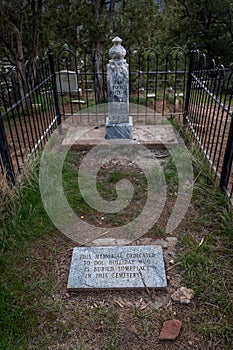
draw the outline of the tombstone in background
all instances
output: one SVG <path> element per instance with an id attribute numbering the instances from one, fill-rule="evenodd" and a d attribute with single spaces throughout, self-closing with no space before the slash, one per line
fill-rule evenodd
<path id="1" fill-rule="evenodd" d="M 107 66 L 107 75 L 108 97 L 108 116 L 106 120 L 106 139 L 132 139 L 132 129 L 133 125 L 132 120 L 132 116 L 129 116 L 129 76 L 128 65 L 124 58 L 126 54 L 125 48 L 121 45 L 122 39 L 116 36 L 113 40 L 114 45 L 109 51 L 110 60 Z"/>
<path id="2" fill-rule="evenodd" d="M 78 92 L 78 88 L 77 75 L 74 71 L 63 70 L 56 73 L 56 81 L 58 93 L 76 93 Z"/>

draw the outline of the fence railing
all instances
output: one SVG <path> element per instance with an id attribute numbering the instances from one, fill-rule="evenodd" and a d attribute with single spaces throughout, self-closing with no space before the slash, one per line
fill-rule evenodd
<path id="1" fill-rule="evenodd" d="M 160 115 L 165 116 L 173 114 L 183 114 L 187 79 L 187 56 L 185 51 L 178 47 L 170 50 L 168 53 L 159 55 L 156 50 L 151 48 L 140 51 L 127 52 L 126 59 L 129 65 L 129 88 L 130 94 L 129 98 L 131 105 L 143 105 L 151 110 L 145 109 L 145 116 L 143 120 L 140 115 L 140 110 L 134 109 L 130 112 L 134 118 L 134 122 L 142 121 L 146 123 L 156 121 L 156 116 Z M 106 68 L 108 61 L 108 57 L 104 57 L 99 51 L 93 50 L 82 55 L 78 55 L 70 50 L 61 50 L 56 58 L 55 63 L 57 74 L 57 81 L 62 119 L 71 115 L 79 117 L 81 123 L 83 114 L 88 113 L 88 123 L 94 123 L 103 122 L 98 117 L 98 108 L 89 108 L 97 105 L 107 103 L 107 95 Z M 152 119 L 147 118 L 147 111 Z"/>
<path id="2" fill-rule="evenodd" d="M 56 91 L 54 76 L 51 72 L 52 67 L 47 57 L 43 59 L 36 58 L 33 62 L 26 62 L 23 72 L 14 67 L 8 76 L 0 75 L 0 109 L 1 113 L 0 120 L 0 180 L 6 177 L 9 182 L 13 183 L 17 175 L 21 173 L 25 163 L 30 156 L 42 147 L 55 127 L 59 114 L 57 113 L 54 95 Z"/>
<path id="3" fill-rule="evenodd" d="M 207 65 L 205 54 L 201 54 L 199 51 L 195 49 L 191 51 L 190 60 L 189 78 L 186 97 L 186 105 L 184 118 L 193 137 L 200 147 L 220 181 L 220 185 L 227 193 L 232 200 L 233 192 L 233 170 L 232 166 L 233 152 L 233 107 L 232 103 L 233 91 L 233 72 L 220 64 L 216 66 L 214 59 L 211 64 Z"/>

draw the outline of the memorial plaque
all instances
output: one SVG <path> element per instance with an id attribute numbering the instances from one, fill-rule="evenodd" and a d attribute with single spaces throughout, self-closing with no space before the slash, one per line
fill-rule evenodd
<path id="1" fill-rule="evenodd" d="M 80 247 L 74 248 L 71 263 L 67 288 L 69 291 L 82 290 L 109 289 L 133 289 L 154 288 L 161 289 L 167 287 L 166 276 L 162 250 L 162 246 L 153 246 L 149 246 L 93 247 Z"/>

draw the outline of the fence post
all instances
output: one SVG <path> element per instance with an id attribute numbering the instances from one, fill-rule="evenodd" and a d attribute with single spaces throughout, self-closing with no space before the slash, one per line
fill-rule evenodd
<path id="1" fill-rule="evenodd" d="M 192 75 L 194 68 L 195 58 L 196 48 L 196 44 L 193 44 L 190 52 L 189 59 L 189 65 L 188 76 L 186 92 L 185 105 L 183 118 L 183 122 L 186 123 L 186 117 L 188 114 L 190 98 L 192 81 Z"/>
<path id="2" fill-rule="evenodd" d="M 231 121 L 228 138 L 225 151 L 222 169 L 220 179 L 220 187 L 223 189 L 227 189 L 227 187 L 231 171 L 231 169 L 233 158 L 233 117 L 230 118 L 232 118 Z"/>
<path id="3" fill-rule="evenodd" d="M 8 144 L 4 126 L 2 119 L 0 119 L 0 152 L 3 164 L 6 170 L 6 176 L 7 180 L 10 185 L 14 185 L 15 183 L 15 179 L 13 166 Z"/>
<path id="4" fill-rule="evenodd" d="M 57 119 L 58 131 L 60 135 L 62 132 L 62 128 L 61 115 L 60 111 L 58 94 L 57 89 L 56 79 L 56 75 L 55 71 L 53 54 L 52 49 L 53 48 L 49 47 L 48 51 L 49 65 L 50 63 L 51 78 L 53 91 L 54 97 L 54 101 L 56 113 Z"/>

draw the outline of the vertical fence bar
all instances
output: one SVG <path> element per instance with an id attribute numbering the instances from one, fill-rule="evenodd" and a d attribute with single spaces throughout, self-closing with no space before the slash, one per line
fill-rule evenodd
<path id="1" fill-rule="evenodd" d="M 49 48 L 48 53 L 49 62 L 50 66 L 51 76 L 52 87 L 54 96 L 54 101 L 56 113 L 57 119 L 58 131 L 60 135 L 62 132 L 62 128 L 61 115 L 59 105 L 59 101 L 57 89 L 56 80 L 56 75 L 55 71 L 54 62 L 53 53 L 51 48 Z"/>
<path id="2" fill-rule="evenodd" d="M 186 123 L 186 118 L 188 114 L 189 108 L 190 99 L 192 83 L 192 74 L 194 69 L 195 57 L 196 51 L 196 47 L 194 44 L 190 52 L 190 57 L 188 75 L 187 84 L 186 95 L 184 113 L 183 118 L 183 122 Z"/>
<path id="3" fill-rule="evenodd" d="M 11 156 L 9 151 L 9 147 L 7 142 L 7 138 L 5 132 L 4 124 L 2 119 L 0 119 L 0 152 L 3 164 L 5 168 L 6 172 L 6 177 L 9 184 L 13 185 L 15 182 L 15 178 L 13 166 Z"/>
<path id="4" fill-rule="evenodd" d="M 225 151 L 223 163 L 220 180 L 220 187 L 224 189 L 227 189 L 227 187 L 230 175 L 233 158 L 233 117 L 231 117 L 231 121 L 227 143 Z"/>

